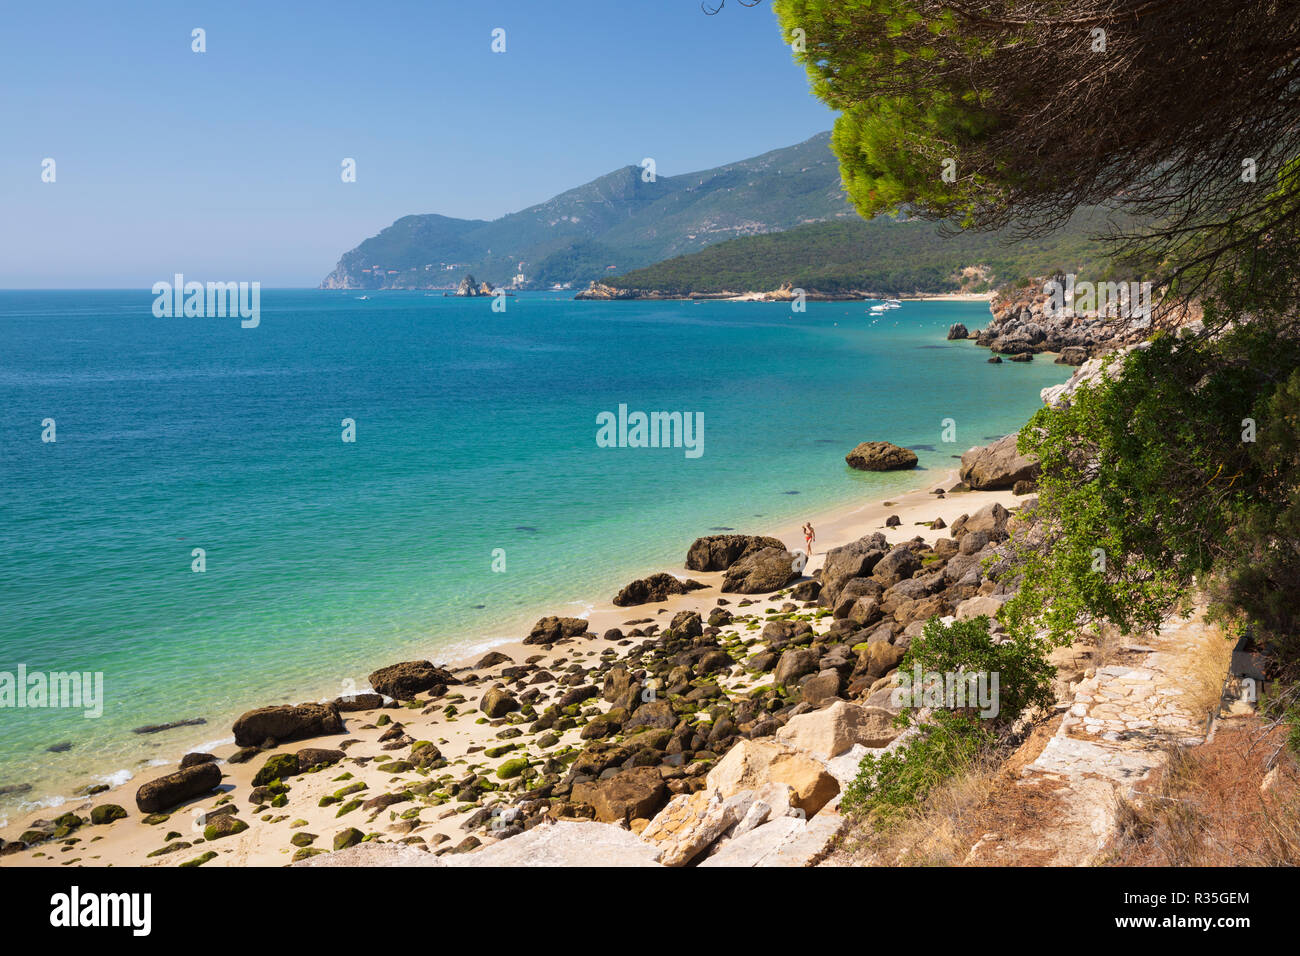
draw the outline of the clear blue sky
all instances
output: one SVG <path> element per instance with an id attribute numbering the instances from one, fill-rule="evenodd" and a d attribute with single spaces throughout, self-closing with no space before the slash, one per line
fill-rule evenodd
<path id="1" fill-rule="evenodd" d="M 197 280 L 257 280 L 269 286 L 315 286 L 341 254 L 402 215 L 431 212 L 487 220 L 525 207 L 619 167 L 654 157 L 663 176 L 706 168 L 798 142 L 830 126 L 834 116 L 810 95 L 806 77 L 783 43 L 769 4 L 747 9 L 732 0 L 718 16 L 706 17 L 695 0 L 427 0 L 293 3 L 74 0 L 56 4 L 7 4 L 0 42 L 0 287 L 146 287 L 179 271 Z M 356 158 L 358 182 L 344 185 L 339 176 L 343 158 Z M 206 29 L 207 53 L 191 53 L 191 29 Z M 491 52 L 491 30 L 506 29 L 507 53 Z M 57 183 L 41 183 L 41 162 L 56 159 Z"/>

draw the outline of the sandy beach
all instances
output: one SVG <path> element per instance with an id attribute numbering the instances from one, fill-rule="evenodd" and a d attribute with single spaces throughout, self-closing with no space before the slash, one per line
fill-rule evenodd
<path id="1" fill-rule="evenodd" d="M 981 293 L 952 293 L 917 295 L 900 295 L 898 299 L 910 301 L 942 301 L 965 302 L 976 302 L 991 301 L 994 296 L 993 291 Z"/>
<path id="2" fill-rule="evenodd" d="M 761 618 L 769 608 L 790 607 L 783 591 L 770 596 L 722 595 L 722 572 L 689 572 L 679 566 L 644 568 L 642 574 L 664 571 L 705 584 L 705 589 L 634 607 L 619 608 L 603 595 L 587 615 L 589 634 L 559 642 L 549 651 L 517 641 L 499 644 L 493 649 L 511 660 L 475 668 L 480 657 L 449 662 L 452 672 L 460 679 L 478 678 L 472 685 L 454 685 L 433 704 L 426 700 L 343 714 L 346 733 L 287 743 L 238 764 L 226 761 L 237 749 L 232 743 L 208 750 L 219 760 L 223 777 L 218 791 L 175 808 L 161 822 L 147 823 L 136 807 L 135 793 L 141 784 L 176 768 L 152 767 L 126 784 L 58 807 L 14 816 L 0 833 L 4 841 L 14 841 L 37 823 L 70 812 L 87 819 L 93 808 L 113 804 L 126 809 L 127 817 L 100 826 L 88 822 L 63 838 L 0 856 L 0 866 L 175 866 L 215 852 L 206 865 L 286 865 L 302 847 L 330 850 L 336 836 L 354 826 L 390 839 L 415 838 L 431 848 L 454 847 L 466 838 L 466 815 L 480 809 L 473 803 L 417 802 L 367 808 L 362 801 L 407 785 L 429 787 L 437 772 L 424 776 L 400 764 L 380 765 L 395 746 L 383 737 L 435 742 L 447 764 L 442 773 L 458 777 L 476 772 L 492 775 L 503 762 L 524 754 L 537 759 L 536 737 L 522 734 L 523 726 L 484 718 L 477 703 L 504 665 L 532 663 L 551 678 L 533 682 L 545 694 L 563 690 L 563 673 L 575 664 L 591 666 L 636 642 L 598 637 L 608 630 L 647 620 L 666 625 L 678 611 L 699 611 L 705 618 L 723 599 L 735 613 Z M 893 544 L 920 536 L 930 543 L 945 533 L 928 527 L 938 517 L 948 524 L 993 502 L 1015 508 L 1017 500 L 1010 491 L 962 492 L 938 498 L 933 489 L 950 487 L 958 478 L 954 472 L 904 494 L 809 515 L 818 535 L 804 575 L 821 568 L 826 550 L 879 531 Z M 287 806 L 249 815 L 253 777 L 269 758 L 310 747 L 344 748 L 347 757 L 330 767 L 291 778 Z M 227 803 L 236 807 L 248 829 L 213 841 L 202 840 L 203 828 Z M 804 541 L 798 524 L 774 528 L 743 528 L 743 533 L 774 535 L 792 550 L 802 550 Z M 555 733 L 551 748 L 582 747 L 581 726 Z M 900 525 L 886 529 L 885 518 L 897 514 Z M 512 747 L 491 758 L 486 749 Z M 397 661 L 375 660 L 375 669 Z M 683 556 L 691 542 L 682 541 Z"/>

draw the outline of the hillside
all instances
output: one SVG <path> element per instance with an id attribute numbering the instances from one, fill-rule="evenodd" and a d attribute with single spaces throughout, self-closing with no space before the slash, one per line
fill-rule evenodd
<path id="1" fill-rule="evenodd" d="M 675 295 L 772 290 L 787 284 L 813 292 L 832 294 L 862 291 L 897 294 L 979 291 L 1027 276 L 1051 273 L 1054 269 L 1104 278 L 1109 271 L 1099 243 L 1087 237 L 1104 231 L 1107 215 L 1098 209 L 1076 217 L 1052 235 L 1039 239 L 1014 239 L 1007 233 L 963 233 L 944 237 L 934 223 L 880 217 L 869 222 L 858 219 L 810 224 L 781 233 L 740 238 L 602 280 L 613 288 Z"/>
<path id="2" fill-rule="evenodd" d="M 670 257 L 692 253 L 724 240 L 785 230 L 806 223 L 854 216 L 841 189 L 837 162 L 829 149 L 829 133 L 820 134 L 802 143 L 714 169 L 645 181 L 640 166 L 627 166 L 534 206 L 492 221 L 456 219 L 434 214 L 405 216 L 344 255 L 321 288 L 453 288 L 466 273 L 498 285 L 543 289 L 570 282 L 579 287 L 594 279 L 639 268 Z"/>

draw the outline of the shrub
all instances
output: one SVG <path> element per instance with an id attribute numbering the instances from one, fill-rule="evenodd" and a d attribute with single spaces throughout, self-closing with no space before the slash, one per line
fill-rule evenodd
<path id="1" fill-rule="evenodd" d="M 992 745 L 995 736 L 979 719 L 950 711 L 936 711 L 930 720 L 918 724 L 918 734 L 897 749 L 877 755 L 869 753 L 861 762 L 857 776 L 846 788 L 840 805 L 842 812 L 866 815 L 876 829 L 891 827 L 916 808 L 931 790 L 941 782 L 962 772 L 973 762 L 982 750 Z"/>
<path id="2" fill-rule="evenodd" d="M 1054 701 L 1052 686 L 1054 669 L 1046 658 L 1047 646 L 1032 638 L 1011 639 L 1002 643 L 996 642 L 990 632 L 990 621 L 985 615 L 945 625 L 937 618 L 931 618 L 906 652 L 900 668 L 903 674 L 934 674 L 997 675 L 997 712 L 989 717 L 993 727 L 1000 728 L 1011 725 L 1028 707 L 1050 707 Z M 910 720 L 916 707 L 904 709 L 903 718 Z"/>

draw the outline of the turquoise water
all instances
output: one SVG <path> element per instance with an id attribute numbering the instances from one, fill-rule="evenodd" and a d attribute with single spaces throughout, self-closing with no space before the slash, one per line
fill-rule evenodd
<path id="1" fill-rule="evenodd" d="M 424 294 L 264 290 L 260 327 L 244 330 L 237 319 L 154 319 L 148 292 L 0 292 L 0 671 L 103 671 L 106 703 L 98 720 L 67 709 L 0 709 L 0 787 L 27 782 L 34 788 L 0 810 L 157 759 L 228 736 L 230 717 L 251 706 L 338 693 L 376 667 L 417 653 L 439 658 L 523 632 L 541 611 L 579 612 L 640 573 L 679 565 L 691 539 L 716 527 L 760 532 L 837 504 L 872 499 L 938 479 L 963 449 L 1013 430 L 1038 406 L 1039 388 L 1065 380 L 1069 369 L 1045 363 L 987 365 L 985 351 L 943 339 L 949 323 L 986 324 L 983 303 L 910 303 L 872 325 L 863 303 L 810 303 L 803 315 L 782 304 L 653 302 L 597 303 L 538 293 L 511 298 L 505 313 L 492 313 L 490 301 Z M 635 410 L 704 413 L 703 455 L 689 459 L 682 448 L 601 448 L 596 443 L 596 415 L 624 404 Z M 858 442 L 876 438 L 914 447 L 930 474 L 867 475 L 848 470 L 842 456 Z M 209 724 L 141 737 L 133 727 L 198 717 Z M 956 421 L 956 444 L 940 441 L 944 418 Z M 42 443 L 42 421 L 55 419 L 57 442 Z M 356 442 L 340 440 L 345 417 L 356 420 Z M 206 551 L 206 571 L 191 570 L 194 548 Z"/>

